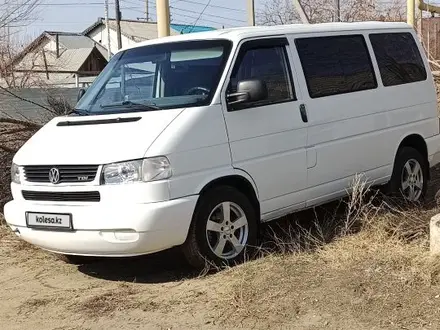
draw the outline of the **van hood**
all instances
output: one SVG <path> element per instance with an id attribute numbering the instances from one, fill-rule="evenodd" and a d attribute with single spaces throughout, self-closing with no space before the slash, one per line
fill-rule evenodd
<path id="1" fill-rule="evenodd" d="M 148 149 L 156 139 L 173 120 L 177 118 L 184 109 L 167 110 L 104 115 L 80 116 L 67 116 L 55 118 L 45 125 L 24 144 L 14 157 L 14 162 L 19 165 L 73 165 L 84 164 L 97 165 L 142 158 Z"/>

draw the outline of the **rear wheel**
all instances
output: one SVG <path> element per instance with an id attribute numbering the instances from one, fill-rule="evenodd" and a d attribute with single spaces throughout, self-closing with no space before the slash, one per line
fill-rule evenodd
<path id="1" fill-rule="evenodd" d="M 416 149 L 409 147 L 403 147 L 398 152 L 395 163 L 392 176 L 389 185 L 390 191 L 393 195 L 398 196 L 409 202 L 418 202 L 423 200 L 427 190 L 428 166 L 427 161 Z"/>
<path id="2" fill-rule="evenodd" d="M 210 190 L 202 195 L 195 211 L 187 239 L 183 246 L 183 251 L 187 260 L 193 267 L 200 268 L 211 265 L 221 266 L 222 265 L 229 265 L 242 262 L 247 254 L 252 250 L 256 243 L 257 235 L 257 216 L 254 207 L 246 196 L 232 187 L 224 186 Z"/>

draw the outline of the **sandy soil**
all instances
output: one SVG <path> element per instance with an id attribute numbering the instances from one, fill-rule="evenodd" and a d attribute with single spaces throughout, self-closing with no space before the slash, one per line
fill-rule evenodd
<path id="1" fill-rule="evenodd" d="M 240 266 L 203 276 L 188 269 L 176 249 L 151 256 L 119 260 L 98 260 L 90 264 L 77 266 L 66 264 L 53 255 L 32 247 L 15 238 L 6 227 L 0 225 L 0 329 L 46 329 L 195 329 L 276 328 L 305 329 L 440 329 L 440 260 L 429 257 L 426 230 L 430 217 L 438 211 L 435 203 L 429 203 L 414 217 L 420 225 L 420 236 L 408 242 L 391 236 L 382 230 L 368 230 L 334 240 L 330 238 L 328 244 L 316 251 L 270 255 Z M 430 187 L 430 195 L 434 194 L 440 186 L 437 173 Z M 300 216 L 307 219 L 317 215 L 313 212 L 306 212 Z"/>

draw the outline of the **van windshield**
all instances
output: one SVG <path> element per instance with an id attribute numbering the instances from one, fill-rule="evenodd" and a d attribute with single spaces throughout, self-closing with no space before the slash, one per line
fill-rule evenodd
<path id="1" fill-rule="evenodd" d="M 206 105 L 210 103 L 216 90 L 232 46 L 230 41 L 222 40 L 203 40 L 161 44 L 136 48 L 117 53 L 109 62 L 105 68 L 80 100 L 76 107 L 77 113 L 88 114 L 117 113 L 139 111 L 148 111 Z"/>

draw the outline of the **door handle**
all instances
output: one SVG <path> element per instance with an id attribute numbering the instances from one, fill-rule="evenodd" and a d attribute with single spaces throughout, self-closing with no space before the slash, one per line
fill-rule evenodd
<path id="1" fill-rule="evenodd" d="M 308 122 L 308 119 L 307 112 L 305 104 L 301 104 L 299 108 L 300 110 L 300 114 L 303 122 L 306 123 Z"/>

